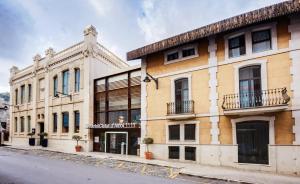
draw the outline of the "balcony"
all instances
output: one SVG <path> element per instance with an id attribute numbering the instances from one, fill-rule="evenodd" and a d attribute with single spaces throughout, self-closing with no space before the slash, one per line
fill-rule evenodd
<path id="1" fill-rule="evenodd" d="M 194 107 L 194 101 L 192 100 L 187 100 L 189 101 L 173 102 L 167 103 L 167 119 L 176 120 L 184 119 L 188 119 L 195 118 Z"/>
<path id="2" fill-rule="evenodd" d="M 288 108 L 288 102 L 290 101 L 290 97 L 288 96 L 286 88 L 279 88 L 275 89 L 271 89 L 259 91 L 255 91 L 246 93 L 234 94 L 224 95 L 222 107 L 225 115 L 250 115 L 261 114 L 270 112 L 274 112 L 281 111 Z"/>

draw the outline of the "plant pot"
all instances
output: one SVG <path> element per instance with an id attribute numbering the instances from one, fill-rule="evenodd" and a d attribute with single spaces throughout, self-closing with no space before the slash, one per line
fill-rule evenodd
<path id="1" fill-rule="evenodd" d="M 75 146 L 75 148 L 76 152 L 80 152 L 82 147 L 79 145 L 77 146 Z"/>
<path id="2" fill-rule="evenodd" d="M 48 139 L 42 139 L 41 142 L 42 147 L 47 147 L 48 145 Z"/>
<path id="3" fill-rule="evenodd" d="M 29 145 L 31 146 L 35 146 L 35 138 L 29 138 Z"/>
<path id="4" fill-rule="evenodd" d="M 145 153 L 145 158 L 150 160 L 154 157 L 153 156 L 152 152 L 145 152 L 144 155 Z"/>

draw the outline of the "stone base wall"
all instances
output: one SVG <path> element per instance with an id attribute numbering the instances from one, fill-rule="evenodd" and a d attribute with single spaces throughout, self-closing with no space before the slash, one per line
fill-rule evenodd
<path id="1" fill-rule="evenodd" d="M 184 156 L 184 149 L 185 145 L 177 145 L 175 146 L 180 146 L 180 159 L 175 161 L 185 162 L 190 163 L 195 163 L 208 165 L 219 166 L 227 166 L 247 170 L 260 171 L 275 172 L 273 173 L 287 174 L 300 175 L 300 145 L 269 145 L 269 165 L 260 164 L 256 164 L 238 163 L 238 149 L 237 145 L 186 145 L 196 147 L 196 161 L 185 161 Z M 149 150 L 153 153 L 155 159 L 168 160 L 168 144 L 154 144 L 149 146 Z M 143 154 L 140 155 L 143 157 Z"/>

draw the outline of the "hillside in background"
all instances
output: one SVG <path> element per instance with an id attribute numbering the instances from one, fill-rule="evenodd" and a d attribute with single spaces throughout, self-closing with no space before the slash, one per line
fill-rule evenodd
<path id="1" fill-rule="evenodd" d="M 0 98 L 3 98 L 5 101 L 9 102 L 10 96 L 8 92 L 4 92 L 6 93 L 0 93 Z"/>

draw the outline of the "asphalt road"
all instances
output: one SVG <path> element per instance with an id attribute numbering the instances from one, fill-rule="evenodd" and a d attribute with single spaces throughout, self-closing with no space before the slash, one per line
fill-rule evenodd
<path id="1" fill-rule="evenodd" d="M 123 171 L 110 168 L 97 167 L 63 160 L 54 160 L 46 157 L 42 157 L 31 155 L 26 155 L 15 152 L 10 152 L 0 148 L 0 184 L 70 184 L 116 184 L 114 183 L 123 184 L 157 184 L 164 183 L 162 184 L 191 183 L 193 182 L 180 179 L 169 179 L 160 177 L 148 176 Z"/>

